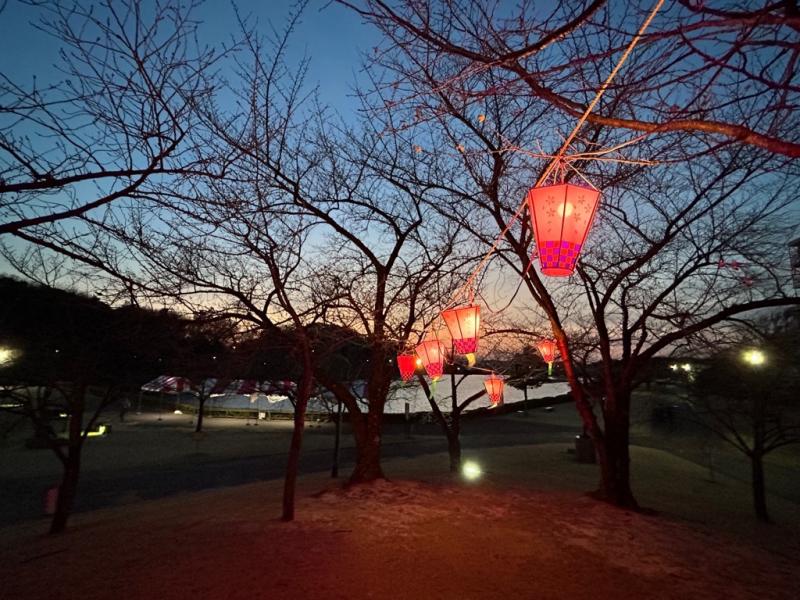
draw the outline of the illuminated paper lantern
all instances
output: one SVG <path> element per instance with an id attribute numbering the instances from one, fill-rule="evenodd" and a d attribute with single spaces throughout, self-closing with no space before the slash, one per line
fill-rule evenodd
<path id="1" fill-rule="evenodd" d="M 527 200 L 538 250 L 541 273 L 550 276 L 568 276 L 572 274 L 592 223 L 597 208 L 599 204 L 600 192 L 594 188 L 566 183 L 532 188 L 528 193 Z"/>
<path id="2" fill-rule="evenodd" d="M 495 407 L 503 403 L 503 391 L 505 383 L 503 378 L 496 375 L 493 372 L 492 375 L 486 379 L 484 383 L 488 397 L 489 397 L 492 407 Z"/>
<path id="3" fill-rule="evenodd" d="M 548 365 L 548 375 L 552 375 L 552 366 L 556 356 L 557 350 L 557 343 L 553 340 L 546 339 L 539 341 L 536 345 L 543 359 Z"/>
<path id="4" fill-rule="evenodd" d="M 442 312 L 442 316 L 448 328 L 452 339 L 455 352 L 461 354 L 471 354 L 477 351 L 480 320 L 480 313 L 479 306 L 474 305 L 464 307 L 449 309 Z"/>
<path id="5" fill-rule="evenodd" d="M 435 381 L 442 376 L 444 363 L 446 356 L 446 349 L 443 344 L 436 339 L 424 341 L 417 345 L 415 349 L 416 353 L 430 378 Z"/>
<path id="6" fill-rule="evenodd" d="M 417 354 L 404 353 L 406 354 L 397 354 L 397 363 L 400 374 L 403 381 L 409 381 L 414 375 L 417 364 Z"/>

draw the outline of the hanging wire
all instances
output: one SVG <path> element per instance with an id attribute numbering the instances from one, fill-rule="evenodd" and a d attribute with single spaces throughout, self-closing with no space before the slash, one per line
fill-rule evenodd
<path id="1" fill-rule="evenodd" d="M 612 70 L 580 117 L 572 131 L 561 146 L 533 187 L 537 187 L 544 183 L 556 168 L 564 169 L 565 153 L 589 116 L 631 53 L 638 43 L 655 16 L 664 4 L 664 0 L 658 0 Z M 463 296 L 474 300 L 474 292 L 473 283 L 478 275 L 488 262 L 510 229 L 526 208 L 527 198 L 524 198 L 515 212 L 504 228 L 496 238 L 488 251 L 461 287 L 456 290 L 443 310 L 454 306 Z M 581 154 L 581 158 L 588 160 L 595 160 L 607 152 L 602 150 Z M 423 333 L 422 340 L 426 336 L 433 323 L 433 321 Z M 628 143 L 624 143 L 612 149 L 617 149 Z M 585 177 L 578 173 L 584 180 L 588 182 Z"/>

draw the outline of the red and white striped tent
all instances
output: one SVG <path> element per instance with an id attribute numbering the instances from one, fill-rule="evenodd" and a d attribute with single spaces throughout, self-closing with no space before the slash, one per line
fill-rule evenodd
<path id="1" fill-rule="evenodd" d="M 142 387 L 142 391 L 160 394 L 179 395 L 185 393 L 197 396 L 204 395 L 213 400 L 215 405 L 243 408 L 250 404 L 254 404 L 261 400 L 273 404 L 286 402 L 291 406 L 290 397 L 297 389 L 297 384 L 289 380 L 260 381 L 253 379 L 219 379 L 213 378 L 203 379 L 196 383 L 184 377 L 176 377 L 168 375 L 163 375 L 145 383 Z"/>
<path id="2" fill-rule="evenodd" d="M 238 379 L 236 380 L 215 380 L 214 387 L 211 392 L 211 396 L 230 395 L 245 395 L 260 394 L 268 396 L 273 395 L 278 395 L 285 396 L 296 391 L 296 383 L 286 380 L 264 381 L 259 381 L 251 379 Z"/>
<path id="3" fill-rule="evenodd" d="M 170 394 L 179 394 L 185 392 L 189 392 L 191 387 L 191 382 L 186 378 L 163 375 L 141 386 L 141 390 L 145 392 L 150 392 Z"/>

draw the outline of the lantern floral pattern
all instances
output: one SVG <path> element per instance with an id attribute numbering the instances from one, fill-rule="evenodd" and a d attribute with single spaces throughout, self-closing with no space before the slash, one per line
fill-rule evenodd
<path id="1" fill-rule="evenodd" d="M 538 342 L 536 345 L 543 359 L 548 365 L 548 374 L 552 376 L 552 365 L 555 360 L 557 351 L 557 343 L 553 340 L 545 339 Z"/>
<path id="2" fill-rule="evenodd" d="M 541 273 L 550 276 L 568 276 L 572 274 L 594 218 L 599 201 L 600 192 L 591 187 L 566 183 L 532 188 L 528 193 L 527 200 L 538 251 Z"/>
<path id="3" fill-rule="evenodd" d="M 403 381 L 409 381 L 414 375 L 417 364 L 417 358 L 416 354 L 410 353 L 397 354 L 397 363 L 400 374 Z"/>
<path id="4" fill-rule="evenodd" d="M 442 312 L 442 317 L 449 330 L 453 343 L 454 351 L 459 354 L 471 354 L 477 351 L 480 320 L 480 313 L 479 306 L 475 305 L 470 305 L 465 307 L 449 309 Z"/>
<path id="5" fill-rule="evenodd" d="M 421 361 L 429 377 L 434 381 L 441 377 L 443 373 L 444 362 L 446 357 L 446 350 L 443 344 L 437 338 L 432 340 L 424 341 L 417 345 L 415 349 L 417 355 Z"/>
<path id="6" fill-rule="evenodd" d="M 495 407 L 503 403 L 503 391 L 505 383 L 503 378 L 496 375 L 493 372 L 484 382 L 486 392 L 490 400 L 491 406 Z"/>

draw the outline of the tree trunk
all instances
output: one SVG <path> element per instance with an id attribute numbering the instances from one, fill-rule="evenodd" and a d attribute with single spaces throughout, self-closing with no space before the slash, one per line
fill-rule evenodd
<path id="1" fill-rule="evenodd" d="M 592 439 L 601 474 L 600 488 L 593 496 L 621 507 L 639 508 L 630 486 L 629 423 L 630 392 L 626 390 L 614 390 L 607 404 L 605 414 L 605 431 L 601 428 L 589 402 L 585 391 L 574 369 L 566 335 L 558 324 L 551 322 L 554 335 L 558 344 L 564 370 L 585 431 Z"/>
<path id="2" fill-rule="evenodd" d="M 597 453 L 601 468 L 602 481 L 600 493 L 596 495 L 601 499 L 621 507 L 635 509 L 639 508 L 630 486 L 630 459 L 627 429 L 616 424 L 612 427 L 606 426 L 604 451 L 601 459 L 601 453 Z"/>
<path id="3" fill-rule="evenodd" d="M 367 386 L 368 411 L 366 417 L 358 431 L 354 428 L 357 455 L 355 468 L 349 480 L 349 485 L 363 483 L 385 478 L 381 465 L 382 424 L 384 407 L 391 379 L 391 374 L 388 369 L 388 355 L 386 349 L 382 343 L 373 345 L 370 361 L 371 368 Z"/>
<path id="4" fill-rule="evenodd" d="M 599 445 L 595 442 L 597 458 L 601 468 L 601 488 L 598 497 L 617 506 L 634 509 L 639 508 L 630 485 L 630 458 L 629 445 L 630 423 L 630 393 L 626 390 L 615 389 L 612 393 L 607 404 L 605 414 L 605 433 Z"/>
<path id="5" fill-rule="evenodd" d="M 83 395 L 86 388 L 80 388 L 74 392 L 70 402 L 71 415 L 70 413 L 68 448 L 61 485 L 60 484 L 55 510 L 50 529 L 51 534 L 62 533 L 65 529 L 75 500 L 80 473 L 83 427 Z"/>
<path id="6" fill-rule="evenodd" d="M 287 462 L 284 485 L 282 513 L 282 521 L 290 521 L 294 519 L 296 481 L 302 444 L 306 411 L 313 384 L 313 375 L 310 354 L 310 349 L 304 339 L 302 346 L 303 373 L 298 388 L 293 421 L 293 430 Z"/>
<path id="7" fill-rule="evenodd" d="M 452 410 L 449 423 L 447 418 L 442 412 L 431 393 L 430 387 L 427 383 L 422 375 L 418 373 L 417 377 L 423 390 L 428 400 L 435 419 L 439 425 L 448 442 L 448 449 L 450 460 L 450 473 L 460 472 L 461 466 L 460 423 L 460 411 L 458 407 L 456 393 L 456 387 L 454 377 L 451 381 L 451 387 L 453 394 Z"/>
<path id="8" fill-rule="evenodd" d="M 461 469 L 461 450 L 460 439 L 458 433 L 454 433 L 451 431 L 447 436 L 449 457 L 450 459 L 450 473 L 458 473 Z"/>
<path id="9" fill-rule="evenodd" d="M 370 406 L 364 426 L 364 435 L 356 435 L 356 449 L 357 455 L 355 468 L 349 480 L 349 484 L 363 483 L 385 478 L 381 465 L 381 445 L 382 411 Z"/>
<path id="10" fill-rule="evenodd" d="M 337 412 L 335 422 L 335 438 L 334 445 L 333 462 L 331 472 L 331 478 L 338 478 L 339 468 L 340 441 L 341 433 L 342 409 L 342 403 L 340 398 L 337 403 Z"/>
<path id="11" fill-rule="evenodd" d="M 766 500 L 764 472 L 763 465 L 763 454 L 755 452 L 751 455 L 752 477 L 752 487 L 754 507 L 757 518 L 764 522 L 770 522 L 767 510 Z"/>
<path id="12" fill-rule="evenodd" d="M 206 397 L 202 394 L 199 398 L 199 404 L 197 416 L 197 420 L 195 429 L 195 433 L 201 433 L 202 429 L 204 413 L 204 406 L 206 401 Z"/>
<path id="13" fill-rule="evenodd" d="M 76 452 L 70 450 L 64 467 L 64 471 L 61 484 L 58 491 L 56 507 L 51 524 L 50 531 L 51 534 L 58 534 L 65 530 L 74 502 L 76 494 L 80 471 L 80 449 Z"/>

